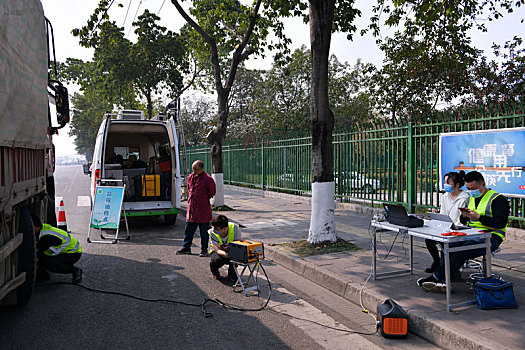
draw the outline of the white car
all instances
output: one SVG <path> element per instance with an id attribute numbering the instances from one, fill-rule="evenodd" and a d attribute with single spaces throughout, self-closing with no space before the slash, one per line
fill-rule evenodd
<path id="1" fill-rule="evenodd" d="M 380 181 L 375 179 L 371 179 L 357 172 L 341 172 L 340 174 L 338 173 L 334 174 L 335 183 L 337 188 L 339 187 L 339 183 L 341 183 L 341 187 L 338 192 L 344 192 L 351 189 L 361 189 L 365 193 L 374 193 L 381 189 L 381 185 Z"/>

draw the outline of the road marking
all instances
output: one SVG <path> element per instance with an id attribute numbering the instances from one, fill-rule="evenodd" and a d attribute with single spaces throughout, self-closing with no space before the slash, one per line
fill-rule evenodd
<path id="1" fill-rule="evenodd" d="M 285 226 L 290 226 L 297 225 L 297 222 L 294 222 L 282 219 L 277 219 L 277 220 L 258 222 L 243 224 L 246 228 L 253 229 L 266 228 L 270 227 Z"/>
<path id="2" fill-rule="evenodd" d="M 58 207 L 60 203 L 61 200 L 63 200 L 63 197 L 55 197 L 55 207 Z"/>
<path id="3" fill-rule="evenodd" d="M 77 199 L 77 206 L 91 206 L 91 201 L 89 196 L 78 196 Z"/>

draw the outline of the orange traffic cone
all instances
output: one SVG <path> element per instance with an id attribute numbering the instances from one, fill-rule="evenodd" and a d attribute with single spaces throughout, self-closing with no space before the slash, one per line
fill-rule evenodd
<path id="1" fill-rule="evenodd" d="M 63 201 L 61 199 L 58 211 L 57 227 L 62 230 L 69 232 L 67 228 L 67 224 L 66 220 L 65 209 Z"/>

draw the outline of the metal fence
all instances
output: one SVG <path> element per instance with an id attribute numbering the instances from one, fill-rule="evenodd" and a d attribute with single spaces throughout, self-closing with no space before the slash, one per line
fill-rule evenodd
<path id="1" fill-rule="evenodd" d="M 521 127 L 525 127 L 525 105 L 521 103 L 492 109 L 476 110 L 460 113 L 444 113 L 416 118 L 411 121 L 395 121 L 387 120 L 359 125 L 347 132 L 335 134 L 333 139 L 334 155 L 334 173 L 336 189 L 336 197 L 342 202 L 354 202 L 375 206 L 384 202 L 405 204 L 410 212 L 426 210 L 439 207 L 438 141 L 439 133 Z M 305 195 L 309 195 L 311 188 L 311 136 L 291 139 L 264 139 L 256 143 L 231 143 L 223 145 L 224 183 Z M 205 169 L 209 172 L 211 168 L 211 159 L 209 146 L 199 146 L 187 149 L 188 165 L 198 158 L 205 163 Z M 522 213 L 525 208 L 525 199 L 511 198 L 511 219 L 523 220 Z"/>

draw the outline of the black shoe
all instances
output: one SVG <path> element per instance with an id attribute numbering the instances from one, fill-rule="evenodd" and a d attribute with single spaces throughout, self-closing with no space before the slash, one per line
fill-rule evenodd
<path id="1" fill-rule="evenodd" d="M 72 283 L 75 284 L 79 284 L 82 280 L 82 269 L 77 267 L 75 267 L 73 273 Z"/>
<path id="2" fill-rule="evenodd" d="M 434 276 L 435 275 L 430 275 L 429 277 L 425 278 L 421 278 L 417 280 L 417 284 L 426 291 L 428 292 L 443 293 L 446 291 L 446 285 L 441 281 L 437 280 Z"/>
<path id="3" fill-rule="evenodd" d="M 191 255 L 191 249 L 189 248 L 183 248 L 175 253 L 178 255 Z"/>
<path id="4" fill-rule="evenodd" d="M 427 273 L 431 273 L 435 272 L 440 265 L 440 262 L 438 261 L 433 261 L 433 263 L 426 268 L 425 271 Z"/>
<path id="5" fill-rule="evenodd" d="M 200 253 L 199 256 L 200 257 L 209 257 L 209 253 L 206 251 L 204 251 Z"/>

